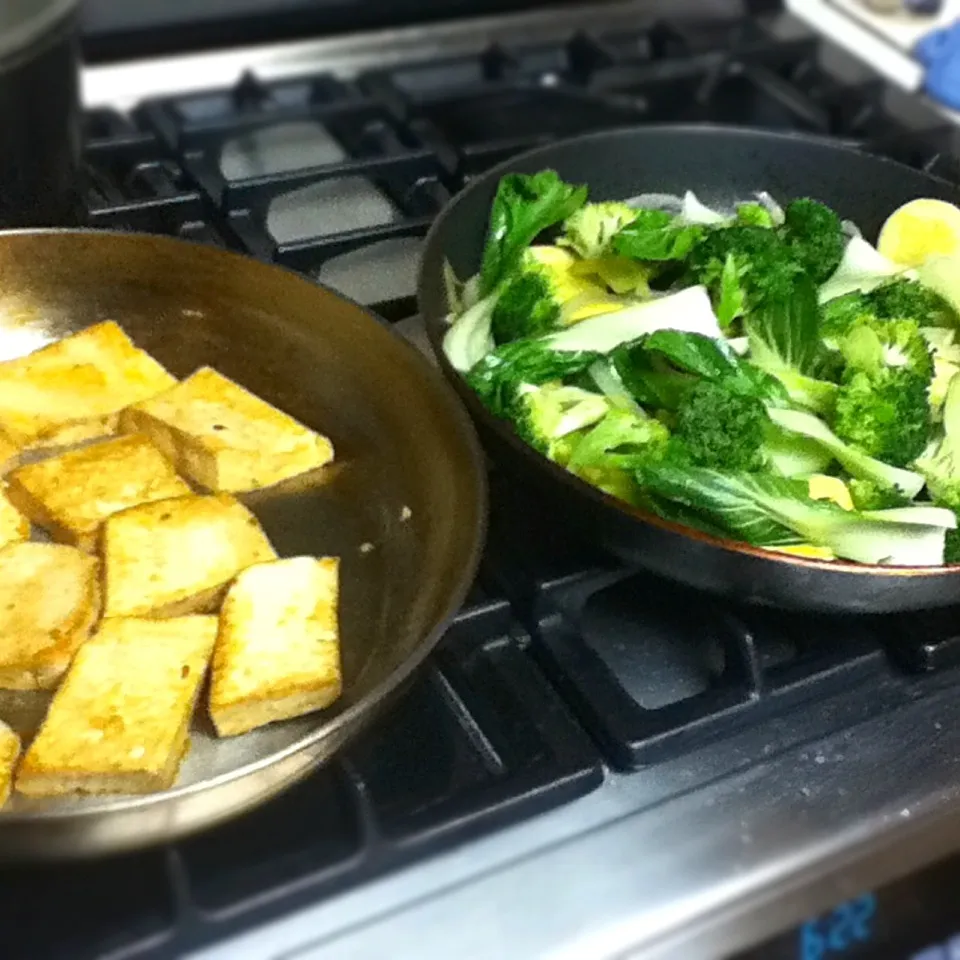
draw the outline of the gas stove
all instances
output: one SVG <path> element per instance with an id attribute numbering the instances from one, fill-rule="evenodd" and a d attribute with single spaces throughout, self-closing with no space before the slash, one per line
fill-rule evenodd
<path id="1" fill-rule="evenodd" d="M 627 571 L 565 534 L 561 518 L 543 515 L 524 493 L 494 474 L 490 536 L 477 585 L 418 681 L 365 736 L 301 785 L 250 815 L 171 847 L 108 861 L 0 871 L 0 955 L 6 960 L 118 960 L 288 958 L 654 958 L 803 957 L 907 957 L 949 937 L 948 914 L 895 913 L 920 890 L 956 888 L 956 870 L 890 894 L 884 885 L 960 848 L 960 820 L 948 812 L 960 799 L 960 608 L 923 616 L 839 619 L 744 609 Z M 583 8 L 357 38 L 88 69 L 84 196 L 91 225 L 169 234 L 239 250 L 315 277 L 369 306 L 403 335 L 420 339 L 412 287 L 422 237 L 442 205 L 473 176 L 530 146 L 561 136 L 618 125 L 703 119 L 832 135 L 960 183 L 956 130 L 913 100 L 905 100 L 782 15 L 730 16 L 732 4 L 684 4 L 658 19 L 653 4 L 620 4 L 589 13 Z"/>

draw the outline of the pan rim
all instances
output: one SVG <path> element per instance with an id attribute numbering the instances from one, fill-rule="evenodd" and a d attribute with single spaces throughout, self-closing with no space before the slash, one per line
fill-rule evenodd
<path id="1" fill-rule="evenodd" d="M 81 227 L 51 227 L 0 229 L 0 241 L 9 236 L 38 236 L 43 235 L 107 237 L 130 243 L 155 243 L 175 249 L 188 246 L 197 252 L 193 255 L 235 262 L 238 268 L 279 271 L 296 282 L 314 287 L 350 305 L 381 334 L 409 353 L 418 375 L 439 396 L 454 422 L 469 459 L 474 482 L 472 505 L 476 520 L 471 548 L 456 577 L 456 586 L 430 630 L 398 668 L 349 707 L 288 746 L 236 768 L 196 782 L 155 793 L 108 796 L 84 795 L 82 808 L 70 807 L 72 797 L 64 797 L 65 806 L 39 810 L 0 810 L 0 827 L 6 828 L 25 823 L 78 821 L 113 813 L 141 811 L 217 789 L 277 765 L 360 722 L 373 706 L 387 699 L 410 679 L 432 652 L 463 605 L 475 581 L 487 535 L 489 523 L 489 482 L 483 452 L 472 421 L 449 383 L 418 349 L 395 332 L 390 324 L 367 307 L 318 280 L 280 264 L 262 261 L 250 255 L 206 244 L 192 239 L 140 232 Z M 281 787 L 279 793 L 327 762 L 309 762 L 298 776 Z M 260 805 L 260 800 L 240 806 L 231 817 Z"/>
<path id="2" fill-rule="evenodd" d="M 728 538 L 718 537 L 645 512 L 606 494 L 560 467 L 521 440 L 506 421 L 494 416 L 484 408 L 462 374 L 451 366 L 443 351 L 441 334 L 443 318 L 429 316 L 422 296 L 428 271 L 426 254 L 418 271 L 417 295 L 419 312 L 424 318 L 429 342 L 437 361 L 469 410 L 479 412 L 485 425 L 526 458 L 534 458 L 540 469 L 546 469 L 555 482 L 567 485 L 605 510 L 614 510 L 633 523 L 640 523 L 674 533 L 717 550 L 805 570 L 897 580 L 908 578 L 934 578 L 960 573 L 960 563 L 934 566 L 890 566 L 794 556 Z M 513 171 L 517 164 L 532 161 L 574 144 L 611 141 L 621 137 L 682 135 L 700 139 L 720 134 L 757 140 L 811 144 L 826 151 L 857 156 L 916 175 L 918 171 L 899 161 L 869 152 L 847 142 L 824 135 L 730 124 L 645 124 L 641 123 L 561 138 L 531 148 L 491 167 L 455 195 L 432 223 L 424 240 L 425 254 L 438 244 L 438 235 L 466 198 Z M 960 188 L 941 177 L 924 171 L 925 176 L 955 193 L 960 204 Z"/>

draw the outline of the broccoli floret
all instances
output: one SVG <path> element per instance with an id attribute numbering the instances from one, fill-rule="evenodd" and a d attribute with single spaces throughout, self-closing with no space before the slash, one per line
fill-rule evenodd
<path id="1" fill-rule="evenodd" d="M 874 376 L 859 370 L 845 376 L 837 396 L 833 426 L 835 434 L 843 441 L 873 458 L 898 467 L 905 466 L 922 453 L 929 439 L 931 420 L 927 389 L 930 382 L 905 369 L 889 369 Z"/>
<path id="2" fill-rule="evenodd" d="M 885 370 L 899 370 L 909 372 L 928 385 L 933 375 L 933 357 L 929 344 L 914 320 L 880 320 L 872 316 L 863 314 L 849 327 L 847 332 L 838 342 L 839 351 L 845 363 L 844 374 L 862 371 L 874 376 Z"/>
<path id="3" fill-rule="evenodd" d="M 558 247 L 540 246 L 526 250 L 518 268 L 503 282 L 491 319 L 491 334 L 498 345 L 526 337 L 535 337 L 560 329 L 572 322 L 617 307 L 619 302 L 611 298 L 604 289 L 587 278 L 573 275 L 570 270 L 576 262 L 572 255 Z"/>
<path id="4" fill-rule="evenodd" d="M 533 264 L 507 280 L 492 314 L 491 329 L 495 343 L 502 344 L 525 337 L 538 336 L 560 328 L 561 306 L 554 281 L 546 268 L 538 264 Z"/>
<path id="5" fill-rule="evenodd" d="M 665 454 L 670 438 L 669 431 L 660 421 L 626 410 L 614 407 L 596 425 L 589 429 L 569 436 L 573 443 L 569 446 L 562 441 L 559 447 L 561 458 L 557 461 L 575 475 L 609 495 L 635 505 L 639 503 L 640 491 L 635 472 L 648 464 L 658 462 Z"/>
<path id="6" fill-rule="evenodd" d="M 635 470 L 644 463 L 660 459 L 665 453 L 670 436 L 668 428 L 659 420 L 622 409 L 614 408 L 608 410 L 600 421 L 584 435 L 572 452 L 568 467 L 575 472 L 585 468 L 616 467 L 622 469 Z"/>
<path id="7" fill-rule="evenodd" d="M 523 385 L 520 389 L 511 410 L 511 418 L 518 434 L 532 446 L 552 459 L 558 452 L 555 445 L 565 437 L 601 420 L 609 409 L 609 402 L 602 395 L 573 386 L 566 386 L 559 382 L 549 382 L 540 386 Z"/>
<path id="8" fill-rule="evenodd" d="M 840 219 L 834 211 L 820 202 L 807 198 L 791 201 L 785 208 L 785 222 L 782 228 L 783 239 L 794 257 L 819 285 L 835 273 L 842 259 L 846 243 Z"/>
<path id="9" fill-rule="evenodd" d="M 693 248 L 687 261 L 685 282 L 704 285 L 708 289 L 722 328 L 728 330 L 734 320 L 748 312 L 766 290 L 779 284 L 785 275 L 793 272 L 783 245 L 773 231 L 754 225 L 737 225 L 712 230 L 700 239 Z"/>
<path id="10" fill-rule="evenodd" d="M 639 210 L 620 202 L 601 202 L 587 204 L 572 215 L 564 224 L 564 236 L 556 242 L 560 245 L 572 249 L 583 259 L 598 259 L 608 254 L 611 241 L 620 230 L 637 218 Z"/>
<path id="11" fill-rule="evenodd" d="M 907 506 L 911 501 L 899 488 L 875 481 L 853 478 L 846 481 L 849 492 L 855 508 L 860 511 L 871 511 L 891 509 Z"/>
<path id="12" fill-rule="evenodd" d="M 865 316 L 884 321 L 895 320 L 911 320 L 921 327 L 951 327 L 960 322 L 952 308 L 939 294 L 915 281 L 898 279 L 882 285 L 867 293 L 853 292 L 831 300 L 823 305 L 820 328 L 822 338 L 829 342 L 835 342 L 844 336 L 852 325 Z"/>
<path id="13" fill-rule="evenodd" d="M 905 466 L 922 453 L 928 441 L 932 419 L 928 391 L 933 373 L 933 364 L 930 349 L 914 320 L 879 320 L 875 316 L 863 314 L 856 319 L 839 342 L 840 352 L 846 364 L 836 399 L 833 425 L 834 431 L 840 439 L 872 457 L 897 466 Z"/>
<path id="14" fill-rule="evenodd" d="M 887 319 L 900 318 L 915 320 L 920 326 L 945 327 L 954 327 L 960 324 L 960 318 L 950 304 L 939 294 L 932 289 L 912 280 L 899 279 L 892 282 L 884 284 L 867 294 L 868 303 L 878 317 Z"/>
<path id="15" fill-rule="evenodd" d="M 676 436 L 692 462 L 699 466 L 719 469 L 748 471 L 758 469 L 763 465 L 762 447 L 768 422 L 766 408 L 761 400 L 734 391 L 724 384 L 704 380 L 698 382 L 684 394 L 677 412 Z"/>
<path id="16" fill-rule="evenodd" d="M 763 204 L 757 203 L 745 203 L 738 206 L 737 211 L 737 219 L 741 224 L 765 228 L 771 228 L 775 226 L 772 214 Z"/>

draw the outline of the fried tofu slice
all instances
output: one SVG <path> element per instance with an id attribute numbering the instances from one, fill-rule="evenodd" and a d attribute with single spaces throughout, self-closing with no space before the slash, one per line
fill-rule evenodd
<path id="1" fill-rule="evenodd" d="M 99 616 L 100 604 L 99 564 L 97 559 L 70 546 L 26 541 L 8 546 L 0 551 L 0 688 L 18 690 L 47 690 L 55 687 L 67 669 L 76 651 L 88 638 Z"/>
<path id="2" fill-rule="evenodd" d="M 119 413 L 122 409 L 169 389 L 177 380 L 146 352 L 136 347 L 116 323 L 107 320 L 20 358 L 0 363 L 0 430 L 17 449 L 60 447 L 116 433 Z"/>
<path id="3" fill-rule="evenodd" d="M 299 557 L 254 566 L 241 573 L 229 590 L 223 606 L 211 674 L 209 710 L 218 735 L 225 737 L 241 734 L 273 722 L 297 717 L 329 706 L 341 695 L 342 683 L 338 619 L 339 559 Z"/>
<path id="4" fill-rule="evenodd" d="M 105 617 L 174 617 L 218 610 L 225 589 L 238 573 L 254 564 L 276 559 L 276 554 L 255 516 L 234 497 L 222 495 L 181 497 L 137 506 L 109 516 L 103 527 L 102 548 L 105 572 Z"/>
<path id="5" fill-rule="evenodd" d="M 6 724 L 0 721 L 0 808 L 4 805 L 9 798 L 16 768 L 21 753 L 21 741 L 17 734 Z"/>
<path id="6" fill-rule="evenodd" d="M 74 545 L 88 552 L 96 551 L 102 523 L 113 514 L 139 504 L 190 495 L 192 489 L 177 474 L 170 462 L 144 436 L 132 435 L 107 440 L 19 468 L 10 475 L 8 482 L 10 501 L 34 522 L 48 531 L 54 540 Z"/>
<path id="7" fill-rule="evenodd" d="M 215 492 L 245 492 L 263 488 L 323 466 L 333 460 L 334 450 L 329 439 L 313 431 L 211 368 L 202 368 L 163 394 L 133 405 L 121 415 L 120 429 L 126 432 L 139 432 L 148 436 L 172 461 L 183 475 L 207 490 Z"/>
<path id="8" fill-rule="evenodd" d="M 21 458 L 21 447 L 10 438 L 7 434 L 0 430 L 0 476 L 4 475 L 19 466 Z"/>
<path id="9" fill-rule="evenodd" d="M 9 496 L 10 492 L 8 487 L 0 485 L 0 549 L 11 544 L 24 541 L 30 538 L 31 528 L 29 519 L 15 507 Z"/>
<path id="10" fill-rule="evenodd" d="M 191 719 L 216 638 L 217 618 L 193 616 L 168 620 L 122 619 L 104 621 L 95 635 L 81 648 L 53 700 L 40 730 L 24 756 L 16 778 L 16 791 L 33 798 L 85 793 L 145 794 L 168 789 L 174 783 L 187 748 Z"/>

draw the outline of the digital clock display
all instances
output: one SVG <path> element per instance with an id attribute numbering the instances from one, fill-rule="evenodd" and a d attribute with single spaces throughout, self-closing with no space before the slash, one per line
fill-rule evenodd
<path id="1" fill-rule="evenodd" d="M 843 903 L 760 946 L 737 955 L 733 960 L 960 960 L 960 856 L 956 856 L 873 892 L 867 892 Z"/>
<path id="2" fill-rule="evenodd" d="M 856 899 L 840 905 L 827 915 L 807 921 L 800 927 L 797 938 L 797 960 L 830 960 L 835 957 L 846 956 L 859 946 L 870 943 L 873 938 L 877 908 L 877 897 L 873 894 L 864 894 Z"/>

